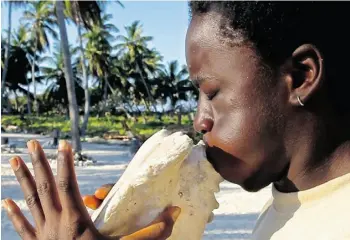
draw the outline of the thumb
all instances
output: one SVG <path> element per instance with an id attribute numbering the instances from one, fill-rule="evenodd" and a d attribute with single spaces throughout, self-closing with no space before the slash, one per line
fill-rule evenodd
<path id="1" fill-rule="evenodd" d="M 174 224 L 181 212 L 181 209 L 178 207 L 168 207 L 165 211 L 148 226 L 130 235 L 121 238 L 121 240 L 162 240 L 167 238 L 171 235 Z"/>

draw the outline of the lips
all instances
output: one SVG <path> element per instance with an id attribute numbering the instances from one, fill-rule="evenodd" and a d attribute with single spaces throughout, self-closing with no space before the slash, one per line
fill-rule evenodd
<path id="1" fill-rule="evenodd" d="M 203 141 L 205 145 L 205 149 L 207 160 L 212 164 L 213 168 L 217 171 L 214 161 L 214 159 L 211 153 L 211 149 L 212 149 L 207 142 L 203 136 Z"/>

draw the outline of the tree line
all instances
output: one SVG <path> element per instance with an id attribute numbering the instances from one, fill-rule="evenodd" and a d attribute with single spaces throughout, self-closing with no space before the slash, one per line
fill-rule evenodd
<path id="1" fill-rule="evenodd" d="M 154 38 L 144 35 L 142 25 L 139 21 L 135 21 L 129 26 L 125 26 L 125 34 L 120 34 L 120 30 L 111 23 L 112 15 L 105 13 L 106 4 L 115 7 L 124 7 L 120 1 L 10 1 L 1 3 L 8 5 L 9 24 L 7 29 L 3 30 L 1 56 L 2 86 L 1 90 L 2 102 L 2 110 L 7 109 L 15 113 L 35 115 L 51 112 L 68 115 L 71 121 L 73 147 L 78 153 L 81 149 L 80 136 L 85 134 L 89 117 L 92 112 L 101 115 L 108 113 L 122 113 L 130 116 L 144 114 L 148 112 L 158 113 L 160 117 L 166 103 L 171 106 L 171 111 L 179 108 L 181 101 L 192 101 L 198 99 L 198 93 L 189 80 L 186 66 L 180 66 L 177 60 L 164 64 L 162 55 L 157 49 L 149 47 L 149 43 Z M 74 24 L 78 35 L 77 44 L 69 45 L 66 24 Z M 12 11 L 16 8 L 23 8 L 23 15 L 20 20 L 20 26 L 16 29 L 12 29 Z M 43 84 L 47 87 L 41 95 L 37 94 L 37 84 Z M 54 46 L 50 46 L 49 39 L 53 39 Z M 10 94 L 14 97 L 14 104 L 9 98 Z M 33 85 L 33 91 L 29 90 Z M 83 116 L 81 121 L 79 116 Z"/>

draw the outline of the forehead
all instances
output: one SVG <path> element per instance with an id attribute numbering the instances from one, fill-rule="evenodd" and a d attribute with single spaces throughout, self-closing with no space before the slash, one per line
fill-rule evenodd
<path id="1" fill-rule="evenodd" d="M 195 53 L 201 48 L 217 48 L 219 42 L 218 39 L 220 37 L 219 32 L 219 26 L 220 17 L 216 14 L 209 13 L 207 14 L 193 16 L 187 32 L 186 41 L 186 55 L 191 53 Z"/>
<path id="2" fill-rule="evenodd" d="M 188 40 L 195 41 L 197 41 L 206 40 L 205 36 L 209 33 L 210 33 L 214 35 L 218 35 L 219 33 L 219 29 L 221 17 L 219 14 L 213 12 L 209 12 L 209 13 L 197 15 L 194 15 L 191 20 L 187 35 Z"/>
<path id="3" fill-rule="evenodd" d="M 197 77 L 199 75 L 215 75 L 213 76 L 221 75 L 228 72 L 230 68 L 235 68 L 237 70 L 238 65 L 240 65 L 240 69 L 244 66 L 251 64 L 255 62 L 253 59 L 255 55 L 251 48 L 247 45 L 243 44 L 244 42 L 238 33 L 235 38 L 231 29 L 231 37 L 225 36 L 222 33 L 224 26 L 222 16 L 214 12 L 205 14 L 194 16 L 191 21 L 186 38 L 186 58 L 188 67 L 190 72 L 191 78 Z"/>
<path id="4" fill-rule="evenodd" d="M 227 45 L 234 46 L 246 44 L 248 43 L 245 38 L 243 33 L 241 30 L 233 29 L 230 25 L 230 21 L 219 13 L 213 11 L 207 13 L 193 16 L 187 34 L 187 41 L 195 42 L 199 42 L 203 44 L 212 44 L 214 40 L 223 45 Z"/>
<path id="5" fill-rule="evenodd" d="M 187 32 L 186 41 L 186 58 L 188 67 L 191 74 L 197 74 L 204 65 L 210 64 L 210 52 L 214 50 L 219 48 L 219 40 L 218 42 L 219 34 L 219 15 L 209 13 L 197 16 L 193 16 L 189 27 Z"/>

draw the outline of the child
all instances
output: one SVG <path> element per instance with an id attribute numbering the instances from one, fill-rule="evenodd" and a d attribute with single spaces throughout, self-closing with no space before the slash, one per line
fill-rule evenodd
<path id="1" fill-rule="evenodd" d="M 207 156 L 214 167 L 226 180 L 241 185 L 246 191 L 257 191 L 273 183 L 273 198 L 265 206 L 257 222 L 252 239 L 350 239 L 350 135 L 349 120 L 350 106 L 347 93 L 349 89 L 348 70 L 348 61 L 350 53 L 349 39 L 346 26 L 350 8 L 348 2 L 238 2 L 234 1 L 228 2 L 199 1 L 190 3 L 192 17 L 186 40 L 186 57 L 191 78 L 200 91 L 198 110 L 194 123 L 195 130 L 204 133 L 204 140 L 207 144 Z"/>

